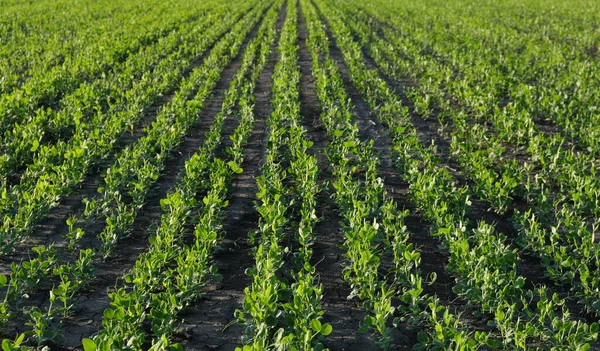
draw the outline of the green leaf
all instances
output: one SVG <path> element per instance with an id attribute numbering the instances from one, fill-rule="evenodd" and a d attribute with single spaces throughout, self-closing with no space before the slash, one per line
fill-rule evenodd
<path id="1" fill-rule="evenodd" d="M 371 327 L 375 324 L 375 320 L 372 316 L 368 315 L 364 317 L 364 324 L 369 327 Z"/>
<path id="2" fill-rule="evenodd" d="M 237 174 L 241 174 L 243 171 L 243 169 L 237 165 L 234 161 L 229 161 L 227 164 L 233 172 Z"/>
<path id="3" fill-rule="evenodd" d="M 4 275 L 0 275 L 0 284 L 1 286 L 5 286 L 7 283 L 7 277 Z"/>
<path id="4" fill-rule="evenodd" d="M 314 331 L 316 332 L 320 332 L 322 327 L 321 322 L 317 319 L 313 319 L 311 322 L 311 326 Z"/>
<path id="5" fill-rule="evenodd" d="M 329 335 L 332 331 L 332 329 L 333 329 L 331 325 L 327 323 L 328 324 L 323 325 L 321 331 L 321 333 L 324 337 L 325 336 Z"/>
<path id="6" fill-rule="evenodd" d="M 423 331 L 420 331 L 417 335 L 417 339 L 420 343 L 424 344 L 429 343 L 429 337 L 427 333 Z"/>
<path id="7" fill-rule="evenodd" d="M 478 331 L 476 331 L 474 337 L 478 342 L 483 343 L 487 340 L 488 336 L 486 332 Z"/>
<path id="8" fill-rule="evenodd" d="M 436 324 L 435 327 L 436 335 L 439 340 L 444 340 L 444 335 L 442 326 L 440 324 Z"/>
<path id="9" fill-rule="evenodd" d="M 88 338 L 84 338 L 82 341 L 84 351 L 96 351 L 96 345 L 94 341 Z"/>
<path id="10" fill-rule="evenodd" d="M 163 208 L 172 203 L 170 199 L 168 198 L 164 198 L 160 200 L 160 204 Z"/>
<path id="11" fill-rule="evenodd" d="M 23 334 L 20 334 L 18 338 L 15 341 L 15 346 L 18 346 L 23 343 L 24 340 L 26 335 L 24 334 L 26 333 L 21 333 Z"/>
<path id="12" fill-rule="evenodd" d="M 349 148 L 355 147 L 356 145 L 357 144 L 353 141 L 346 141 L 343 143 L 344 147 Z"/>
<path id="13" fill-rule="evenodd" d="M 33 141 L 33 144 L 30 150 L 31 152 L 35 152 L 39 147 L 39 142 L 37 139 Z"/>
<path id="14" fill-rule="evenodd" d="M 496 313 L 496 319 L 501 322 L 505 319 L 505 313 L 499 309 L 498 309 Z"/>

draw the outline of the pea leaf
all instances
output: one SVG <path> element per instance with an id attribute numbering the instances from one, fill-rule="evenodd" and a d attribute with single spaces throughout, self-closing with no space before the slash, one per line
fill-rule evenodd
<path id="1" fill-rule="evenodd" d="M 84 338 L 82 341 L 84 351 L 96 351 L 96 345 L 94 341 L 88 338 Z"/>

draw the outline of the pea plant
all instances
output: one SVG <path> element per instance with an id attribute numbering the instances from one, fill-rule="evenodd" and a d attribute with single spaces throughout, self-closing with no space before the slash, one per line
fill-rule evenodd
<path id="1" fill-rule="evenodd" d="M 256 265 L 248 271 L 253 283 L 245 289 L 243 309 L 236 311 L 237 320 L 246 326 L 244 345 L 239 350 L 288 349 L 301 350 L 325 349 L 319 338 L 331 334 L 332 326 L 321 322 L 324 312 L 320 304 L 324 292 L 315 275 L 315 269 L 311 263 L 314 226 L 318 219 L 315 213 L 318 169 L 315 157 L 307 153 L 313 143 L 307 140 L 306 130 L 300 125 L 299 88 L 300 75 L 298 61 L 297 1 L 289 0 L 286 9 L 286 19 L 282 29 L 278 52 L 279 60 L 275 66 L 273 78 L 273 111 L 266 121 L 269 128 L 266 161 L 257 180 L 259 204 L 257 208 L 260 215 L 258 232 L 249 234 L 250 242 L 256 245 L 253 253 Z M 284 245 L 290 239 L 295 239 L 300 247 L 297 252 Z M 286 261 L 293 267 L 289 277 L 283 276 L 282 271 Z M 294 185 L 290 188 L 283 184 L 289 181 Z M 299 218 L 297 223 L 292 222 L 295 217 Z M 285 169 L 283 164 L 290 164 Z"/>

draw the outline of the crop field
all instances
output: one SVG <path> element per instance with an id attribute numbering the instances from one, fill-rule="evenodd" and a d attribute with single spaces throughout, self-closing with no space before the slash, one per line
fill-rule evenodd
<path id="1" fill-rule="evenodd" d="M 600 7 L 598 1 L 482 0 L 169 0 L 0 0 L 0 337 L 2 350 L 241 350 L 540 350 L 573 351 L 599 350 L 600 301 L 600 205 Z"/>

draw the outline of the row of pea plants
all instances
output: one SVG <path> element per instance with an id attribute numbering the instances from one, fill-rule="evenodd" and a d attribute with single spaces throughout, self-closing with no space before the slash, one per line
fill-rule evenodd
<path id="1" fill-rule="evenodd" d="M 579 212 L 597 215 L 599 193 L 597 189 L 598 180 L 596 176 L 597 160 L 593 153 L 578 152 L 569 147 L 564 147 L 569 143 L 559 134 L 549 135 L 540 132 L 539 128 L 527 128 L 531 123 L 532 117 L 523 113 L 520 109 L 525 108 L 524 102 L 519 99 L 514 99 L 514 103 L 508 104 L 506 110 L 501 113 L 490 114 L 493 121 L 493 128 L 485 128 L 481 133 L 486 132 L 488 138 L 494 136 L 493 130 L 501 134 L 500 138 L 504 141 L 526 147 L 526 153 L 529 157 L 526 164 L 522 164 L 524 168 L 532 170 L 540 174 L 536 179 L 537 183 L 519 185 L 518 190 L 525 188 L 526 193 L 522 196 L 529 201 L 532 196 L 528 194 L 531 186 L 535 186 L 537 191 L 540 192 L 541 183 L 549 183 L 553 187 L 559 187 L 566 197 L 565 201 L 573 204 L 575 210 Z M 527 137 L 521 139 L 510 139 L 510 135 L 522 135 Z M 515 120 L 523 119 L 524 122 L 514 123 Z M 500 169 L 501 176 L 506 177 Z M 454 96 L 461 95 L 455 92 Z M 495 149 L 502 152 L 501 148 Z M 468 105 L 467 101 L 462 103 Z M 475 95 L 471 90 L 471 95 Z"/>
<path id="2" fill-rule="evenodd" d="M 571 319 L 563 301 L 556 294 L 549 299 L 543 287 L 532 291 L 523 288 L 524 278 L 516 274 L 517 252 L 506 245 L 504 235 L 495 233 L 493 226 L 481 222 L 471 229 L 467 229 L 468 222 L 465 213 L 469 205 L 469 189 L 465 187 L 457 188 L 452 175 L 445 169 L 439 167 L 431 150 L 423 147 L 410 120 L 408 110 L 375 71 L 366 69 L 360 48 L 337 12 L 322 4 L 322 9 L 342 51 L 351 76 L 356 86 L 362 93 L 394 138 L 394 147 L 401 173 L 411 184 L 410 193 L 424 216 L 433 223 L 432 234 L 443 237 L 452 255 L 447 268 L 456 273 L 458 277 L 454 290 L 480 308 L 483 313 L 494 313 L 494 323 L 501 335 L 505 347 L 518 348 L 526 347 L 528 339 L 545 347 L 558 347 L 589 348 L 589 343 L 597 337 L 597 324 L 588 325 Z"/>
<path id="3" fill-rule="evenodd" d="M 99 42 L 109 38 L 119 40 L 119 35 L 128 35 L 124 29 L 117 27 L 124 26 L 138 35 L 142 32 L 125 21 L 141 9 L 148 9 L 142 13 L 137 13 L 141 22 L 150 18 L 160 22 L 160 9 L 165 9 L 156 2 L 145 4 L 134 2 L 123 4 L 106 2 L 90 4 L 77 4 L 61 11 L 60 20 L 49 20 L 48 11 L 57 11 L 61 7 L 55 3 L 24 4 L 10 8 L 4 4 L 0 20 L 0 34 L 4 40 L 0 44 L 0 53 L 5 59 L 0 64 L 0 71 L 4 73 L 0 86 L 0 94 L 4 95 L 20 89 L 30 79 L 40 79 L 43 72 L 47 72 L 69 60 L 80 60 L 83 56 L 99 58 L 108 55 L 99 61 L 117 59 L 124 51 L 113 51 L 114 48 L 106 49 L 106 53 L 90 52 L 84 54 L 85 48 L 92 45 L 97 52 Z M 98 27 L 107 28 L 109 33 L 92 29 Z M 153 13 L 153 5 L 159 8 L 157 12 Z M 38 87 L 43 89 L 52 86 L 52 84 Z M 148 40 L 157 33 L 149 33 Z"/>
<path id="4" fill-rule="evenodd" d="M 329 56 L 327 36 L 314 8 L 308 1 L 303 1 L 303 11 L 306 17 L 309 30 L 308 45 L 312 58 L 312 65 L 322 112 L 322 121 L 332 140 L 327 152 L 334 169 L 336 193 L 335 197 L 347 224 L 345 228 L 347 256 L 351 262 L 344 272 L 344 277 L 353 288 L 352 297 L 359 297 L 368 313 L 361 331 L 371 330 L 376 336 L 376 344 L 385 349 L 392 347 L 393 343 L 388 320 L 393 317 L 393 325 L 404 322 L 416 329 L 422 329 L 418 335 L 419 344 L 415 345 L 415 349 L 447 348 L 460 349 L 477 349 L 478 343 L 468 331 L 461 326 L 457 316 L 451 314 L 437 299 L 423 293 L 421 272 L 418 267 L 420 263 L 420 253 L 408 242 L 410 234 L 402 221 L 409 211 L 399 211 L 393 200 L 389 199 L 383 185 L 382 179 L 377 176 L 378 160 L 372 149 L 372 143 L 359 141 L 359 133 L 338 68 Z M 388 273 L 394 278 L 380 277 L 380 262 L 382 257 L 389 258 L 391 254 L 393 266 Z M 482 341 L 487 338 L 486 333 L 477 333 L 476 339 Z M 392 300 L 395 296 L 401 301 L 399 306 L 393 308 Z M 365 179 L 360 179 L 360 174 L 364 174 Z"/>
<path id="5" fill-rule="evenodd" d="M 312 142 L 308 141 L 306 131 L 301 125 L 300 104 L 300 74 L 298 62 L 297 0 L 289 0 L 287 4 L 285 21 L 281 34 L 278 59 L 273 76 L 273 111 L 267 119 L 268 135 L 266 139 L 267 146 L 265 163 L 257 180 L 259 204 L 257 208 L 260 215 L 258 231 L 250 233 L 250 242 L 257 245 L 253 251 L 256 263 L 248 272 L 252 279 L 252 284 L 245 289 L 243 309 L 235 312 L 238 321 L 246 325 L 243 350 L 287 349 L 294 350 L 320 350 L 324 348 L 318 336 L 327 336 L 332 330 L 331 325 L 321 323 L 323 312 L 320 301 L 324 291 L 315 274 L 315 267 L 311 264 L 314 227 L 318 219 L 315 212 L 316 196 L 320 188 L 317 183 L 318 169 L 315 156 L 308 155 Z M 298 244 L 297 251 L 285 244 L 295 240 Z M 291 265 L 289 274 L 283 273 L 287 265 Z"/>
<path id="6" fill-rule="evenodd" d="M 509 103 L 501 109 L 495 106 L 502 96 L 487 93 L 489 89 L 482 90 L 476 77 L 483 74 L 478 70 L 462 68 L 464 78 L 445 82 L 443 77 L 448 75 L 449 67 L 431 68 L 436 66 L 432 60 L 416 60 L 412 71 L 404 70 L 404 72 L 422 72 L 428 79 L 420 79 L 421 90 L 431 91 L 436 101 L 440 100 L 441 94 L 439 85 L 445 86 L 453 100 L 469 108 L 469 115 L 476 117 L 481 122 L 492 120 L 491 132 L 485 133 L 489 128 L 477 132 L 515 145 L 504 150 L 500 147 L 495 147 L 496 151 L 486 162 L 495 162 L 492 156 L 508 154 L 514 156 L 526 152 L 530 159 L 520 167 L 513 161 L 500 164 L 498 171 L 490 174 L 488 185 L 494 177 L 502 186 L 500 190 L 501 196 L 494 199 L 491 185 L 481 189 L 480 194 L 502 212 L 510 203 L 511 197 L 529 189 L 522 180 L 524 176 L 518 173 L 521 168 L 538 172 L 546 179 L 550 180 L 555 187 L 564 187 L 570 190 L 568 200 L 585 211 L 592 211 L 596 216 L 600 194 L 597 189 L 598 179 L 595 174 L 597 160 L 594 152 L 575 152 L 568 146 L 569 142 L 562 135 L 542 133 L 534 122 L 534 112 L 528 110 L 530 104 L 524 101 L 530 98 L 511 97 Z M 494 84 L 501 85 L 510 78 L 495 75 Z M 472 61 L 471 54 L 464 54 L 459 61 Z M 416 56 L 415 50 L 404 50 L 403 55 Z M 483 66 L 494 66 L 487 61 Z M 406 67 L 407 61 L 397 67 Z M 527 193 L 520 196 L 528 199 Z M 444 104 L 440 104 L 443 109 L 447 108 Z"/>
<path id="7" fill-rule="evenodd" d="M 593 154 L 598 155 L 598 118 L 595 112 L 599 96 L 595 90 L 586 88 L 597 78 L 597 70 L 587 48 L 595 35 L 584 26 L 579 28 L 572 40 L 562 40 L 574 33 L 573 24 L 582 20 L 581 14 L 565 13 L 564 20 L 560 26 L 556 17 L 545 17 L 542 11 L 535 16 L 554 22 L 552 28 L 570 29 L 552 41 L 541 35 L 546 29 L 531 30 L 522 20 L 497 23 L 486 21 L 486 17 L 464 19 L 459 7 L 454 8 L 443 7 L 434 9 L 417 6 L 421 12 L 421 16 L 407 16 L 403 21 L 396 16 L 386 16 L 390 13 L 403 14 L 407 7 L 394 3 L 383 1 L 375 5 L 384 11 L 378 11 L 398 28 L 410 29 L 410 38 L 419 48 L 427 47 L 428 52 L 452 66 L 456 72 L 478 72 L 472 75 L 473 81 L 468 84 L 454 80 L 448 83 L 463 94 L 478 113 L 494 113 L 497 105 L 501 111 L 508 100 L 509 111 L 517 117 L 517 123 L 530 120 L 536 123 L 557 127 L 569 139 Z M 479 6 L 483 11 L 482 16 L 496 16 L 492 6 Z M 439 25 L 430 27 L 426 24 L 432 15 L 439 20 Z M 477 97 L 461 89 L 478 86 Z M 527 31 L 516 30 L 510 26 L 527 27 Z M 491 40 L 495 44 L 487 45 Z"/>
<path id="8" fill-rule="evenodd" d="M 547 247 L 554 253 L 550 256 L 546 254 L 544 260 L 552 257 L 549 274 L 554 279 L 560 278 L 556 271 L 570 270 L 572 275 L 580 269 L 585 273 L 596 248 L 593 242 L 593 231 L 597 224 L 593 218 L 598 196 L 594 186 L 598 181 L 594 174 L 594 161 L 585 155 L 563 147 L 564 140 L 559 136 L 547 136 L 536 134 L 526 139 L 529 158 L 524 163 L 502 158 L 507 148 L 503 147 L 503 142 L 509 141 L 503 136 L 508 134 L 506 121 L 511 119 L 507 115 L 494 119 L 494 128 L 490 129 L 482 122 L 465 119 L 466 115 L 455 111 L 442 102 L 438 103 L 446 114 L 452 116 L 456 132 L 452 133 L 452 149 L 464 171 L 475 183 L 475 194 L 489 202 L 494 210 L 500 213 L 505 211 L 514 196 L 523 197 L 531 206 L 528 217 L 535 215 L 543 221 L 547 228 L 561 234 L 554 237 L 551 242 L 561 241 L 577 249 L 568 251 L 580 257 L 582 251 L 588 263 L 580 267 L 579 259 L 575 258 L 577 264 L 565 266 L 557 263 L 571 260 L 556 243 Z M 554 185 L 548 182 L 560 182 L 561 188 L 552 190 L 559 195 L 555 200 L 550 200 L 549 192 Z M 521 226 L 525 218 L 517 211 L 511 219 Z M 386 72 L 390 72 L 388 63 L 382 61 L 380 65 Z M 531 245 L 535 248 L 536 244 L 530 240 L 520 243 L 524 246 Z M 513 134 L 526 133 L 523 129 L 512 129 Z M 539 248 L 545 247 L 549 239 L 541 240 Z M 506 163 L 499 169 L 495 169 L 500 160 Z M 590 294 L 586 307 L 591 308 Z M 589 294 L 593 289 L 585 289 L 585 294 Z M 485 143 L 472 141 L 485 139 Z M 573 231 L 576 236 L 566 234 Z M 539 132 L 533 129 L 531 134 Z M 591 225 L 592 231 L 586 229 Z M 569 279 L 559 279 L 565 282 Z M 581 292 L 575 295 L 581 297 Z"/>
<path id="9" fill-rule="evenodd" d="M 226 56 L 225 51 L 232 52 L 227 60 L 232 60 L 242 42 L 245 37 L 264 11 L 265 4 L 256 9 L 242 21 L 238 23 L 231 33 L 225 36 L 211 53 L 206 64 L 205 71 L 199 69 L 191 75 L 190 79 L 200 79 L 199 82 L 215 85 L 222 69 L 228 62 L 222 58 Z M 7 283 L 8 289 L 3 307 L 6 312 L 6 317 L 10 318 L 15 307 L 19 305 L 22 296 L 30 291 L 35 291 L 43 279 L 49 279 L 49 274 L 53 272 L 53 268 L 51 264 L 39 265 L 47 269 L 40 269 L 33 267 L 35 274 L 26 271 L 33 269 L 31 264 L 18 265 L 13 263 L 12 272 Z M 77 242 L 84 236 L 85 232 L 82 228 L 75 226 L 76 218 L 69 218 L 68 223 L 72 232 L 67 234 L 70 246 L 74 248 Z M 55 315 L 50 307 L 45 316 L 45 328 L 51 330 L 50 322 Z M 198 110 L 193 113 L 186 114 L 180 113 L 176 115 L 174 110 L 170 110 L 174 116 L 193 118 L 198 115 Z M 206 81 L 201 79 L 206 72 L 211 73 L 210 70 L 219 70 L 212 73 L 213 81 Z M 81 250 L 81 255 L 87 258 L 96 256 L 91 250 Z M 210 86 L 205 86 L 202 96 L 199 89 L 200 98 L 204 98 L 211 90 Z M 171 132 L 183 137 L 185 131 L 173 128 Z M 103 250 L 102 254 L 104 258 L 108 257 L 113 246 L 109 249 Z M 44 252 L 53 252 L 52 245 L 42 247 Z M 40 256 L 40 261 L 51 261 L 48 255 Z M 214 139 L 221 132 L 217 131 L 211 131 Z M 185 126 L 182 121 L 176 121 L 175 126 Z M 71 298 L 78 289 L 72 289 L 69 293 Z M 223 59 L 220 66 L 216 65 L 217 58 Z M 192 89 L 189 85 L 194 84 L 192 80 L 188 83 L 188 89 Z M 187 104 L 188 111 L 194 100 Z M 155 134 L 170 136 L 165 133 L 161 134 L 154 130 Z M 154 127 L 161 127 L 161 125 L 155 122 Z M 103 237 L 103 232 L 99 234 L 101 241 Z M 162 123 L 170 123 L 165 118 Z M 49 339 L 45 337 L 37 339 L 42 340 Z M 197 103 L 199 110 L 202 105 Z M 216 120 L 222 121 L 222 117 Z M 145 140 L 152 134 L 148 134 Z M 150 181 L 149 186 L 154 183 Z M 180 101 L 180 111 L 182 106 Z M 188 124 L 193 122 L 188 120 Z M 157 180 L 153 177 L 152 181 Z M 167 129 L 163 126 L 163 130 Z M 125 204 L 122 206 L 130 206 Z"/>
<path id="10" fill-rule="evenodd" d="M 140 37 L 136 47 L 127 47 L 124 43 L 115 42 L 113 47 L 129 50 L 133 52 L 116 62 L 111 62 L 110 68 L 103 71 L 103 79 L 89 78 L 73 91 L 61 98 L 54 109 L 43 107 L 30 113 L 27 119 L 14 124 L 2 136 L 0 152 L 0 174 L 2 174 L 0 189 L 4 189 L 9 185 L 18 183 L 19 173 L 34 161 L 41 147 L 50 146 L 59 140 L 68 141 L 72 136 L 80 135 L 83 129 L 88 127 L 88 121 L 100 112 L 106 112 L 112 104 L 111 100 L 130 88 L 143 74 L 152 65 L 172 52 L 177 45 L 191 42 L 192 35 L 200 33 L 211 24 L 199 16 L 198 12 L 188 12 L 185 16 L 176 12 L 165 18 L 170 18 L 173 23 L 161 24 L 163 36 L 155 35 L 152 41 Z M 198 22 L 203 23 L 205 28 L 198 28 Z M 220 9 L 215 9 L 215 13 L 220 13 Z"/>
<path id="11" fill-rule="evenodd" d="M 495 152 L 478 154 L 471 164 L 474 176 L 481 179 L 476 189 L 478 195 L 492 204 L 497 212 L 504 213 L 516 195 L 530 202 L 537 198 L 536 193 L 545 191 L 548 184 L 565 192 L 565 201 L 574 204 L 575 210 L 587 212 L 597 215 L 600 193 L 598 189 L 599 181 L 595 174 L 597 163 L 595 152 L 586 153 L 573 150 L 562 135 L 545 133 L 534 123 L 534 113 L 528 110 L 529 103 L 525 103 L 526 98 L 514 97 L 502 108 L 497 107 L 503 96 L 489 88 L 484 89 L 478 79 L 483 73 L 475 68 L 460 66 L 460 75 L 451 73 L 459 69 L 450 65 L 436 64 L 436 59 L 421 55 L 421 48 L 410 44 L 398 34 L 384 27 L 385 39 L 393 45 L 381 45 L 382 51 L 372 53 L 379 56 L 383 52 L 395 58 L 381 65 L 393 76 L 401 75 L 411 77 L 419 82 L 419 88 L 412 91 L 411 98 L 420 113 L 426 116 L 431 110 L 430 104 L 434 104 L 442 110 L 441 117 L 450 116 L 461 121 L 456 123 L 457 127 L 471 128 L 470 132 L 491 139 L 488 143 Z M 477 123 L 465 124 L 466 115 L 458 115 L 449 104 L 460 104 L 470 116 L 475 118 Z M 452 62 L 470 62 L 474 60 L 472 51 L 468 51 Z M 492 85 L 506 85 L 510 78 L 495 74 Z M 481 59 L 475 67 L 495 67 L 492 62 Z M 527 178 L 531 172 L 541 174 L 531 181 Z M 524 161 L 515 161 L 511 157 L 523 156 L 527 156 Z M 402 54 L 394 53 L 392 47 L 402 48 Z M 484 170 L 489 165 L 495 165 L 496 170 Z M 372 35 L 371 39 L 382 40 Z M 534 195 L 530 194 L 533 186 Z M 472 160 L 467 158 L 463 162 Z"/>
<path id="12" fill-rule="evenodd" d="M 163 48 L 171 50 L 171 54 L 157 61 L 151 57 L 164 55 L 160 52 L 148 51 L 148 66 L 142 61 L 134 66 L 141 68 L 149 68 L 135 84 L 128 90 L 121 92 L 114 98 L 116 102 L 107 112 L 95 114 L 88 123 L 80 123 L 80 133 L 74 136 L 68 141 L 60 141 L 54 145 L 41 147 L 36 158 L 23 175 L 20 183 L 2 191 L 2 213 L 3 219 L 0 231 L 1 253 L 7 254 L 13 251 L 14 247 L 29 236 L 35 229 L 40 220 L 68 194 L 81 184 L 89 171 L 101 161 L 110 157 L 119 138 L 127 129 L 137 124 L 147 112 L 149 107 L 163 94 L 185 83 L 181 76 L 193 61 L 204 54 L 232 25 L 252 4 L 247 3 L 225 20 L 221 20 L 223 16 L 228 15 L 227 8 L 222 8 L 212 16 L 205 19 L 209 23 L 216 22 L 212 27 L 201 24 L 197 27 L 206 28 L 202 36 L 195 32 L 183 43 L 175 36 L 171 38 L 176 42 Z M 156 63 L 152 69 L 152 62 Z"/>
<path id="13" fill-rule="evenodd" d="M 359 36 L 363 45 L 370 40 L 377 42 L 377 49 L 375 47 L 368 47 L 369 54 L 374 58 L 378 66 L 387 74 L 396 79 L 400 79 L 399 70 L 405 66 L 408 60 L 402 61 L 403 57 L 395 53 L 393 48 L 388 46 L 384 46 L 383 39 L 376 35 L 373 31 L 373 26 L 367 26 L 363 23 L 353 24 L 353 32 Z M 488 182 L 487 187 L 479 187 L 475 189 L 476 194 L 480 197 L 494 202 L 499 210 L 505 211 L 510 204 L 511 200 L 510 194 L 516 186 L 520 177 L 518 164 L 514 162 L 505 162 L 500 165 L 507 170 L 505 177 L 498 179 L 494 179 L 498 182 Z M 442 67 L 439 71 L 429 70 L 433 73 L 423 75 L 418 81 L 418 88 L 407 89 L 408 99 L 413 105 L 416 112 L 425 119 L 431 112 L 429 106 L 434 100 L 443 99 L 447 96 L 438 90 L 434 90 L 435 85 L 430 82 L 435 72 L 437 72 L 439 77 L 447 77 L 448 71 L 442 69 L 448 67 Z M 417 71 L 423 66 L 432 63 L 424 59 L 419 61 L 416 57 L 409 62 L 420 61 L 414 64 L 413 71 Z M 357 18 L 361 12 L 355 11 L 353 18 Z M 387 57 L 393 57 L 398 59 L 392 61 Z M 440 113 L 445 117 L 446 113 Z M 492 155 L 500 157 L 496 153 Z M 361 17 L 364 22 L 365 16 Z M 420 63 L 425 60 L 427 63 Z"/>
<path id="14" fill-rule="evenodd" d="M 104 314 L 102 330 L 92 339 L 85 339 L 83 345 L 86 350 L 108 350 L 139 349 L 147 337 L 143 324 L 144 320 L 151 320 L 152 350 L 173 349 L 181 348 L 170 341 L 177 322 L 177 314 L 184 308 L 199 299 L 203 294 L 202 288 L 212 280 L 219 279 L 216 266 L 209 263 L 212 252 L 222 236 L 222 218 L 228 206 L 227 196 L 232 175 L 242 171 L 240 167 L 243 160 L 245 141 L 252 130 L 253 120 L 253 99 L 254 83 L 266 65 L 271 46 L 276 36 L 276 20 L 282 2 L 278 2 L 268 11 L 255 39 L 248 44 L 241 69 L 237 71 L 224 100 L 222 109 L 212 125 L 204 146 L 186 162 L 185 172 L 175 188 L 161 203 L 165 212 L 156 235 L 151 238 L 149 250 L 140 257 L 132 271 L 123 279 L 131 285 L 131 289 L 122 288 L 110 294 L 111 306 Z M 220 145 L 223 122 L 237 105 L 239 124 L 231 138 L 236 140 L 225 159 L 215 158 L 214 151 Z M 185 228 L 191 223 L 198 223 L 194 230 L 194 245 L 183 244 Z M 196 201 L 197 195 L 207 191 L 200 204 Z"/>
<path id="15" fill-rule="evenodd" d="M 114 63 L 110 72 L 104 72 L 104 79 L 90 80 L 62 99 L 59 107 L 36 113 L 21 124 L 15 125 L 4 137 L 6 150 L 2 156 L 2 169 L 5 177 L 11 175 L 13 179 L 8 183 L 3 181 L 2 189 L 18 181 L 21 168 L 35 161 L 48 163 L 59 162 L 61 155 L 51 143 L 53 135 L 59 137 L 59 146 L 65 147 L 71 137 L 76 138 L 84 133 L 88 133 L 96 127 L 102 126 L 105 120 L 103 116 L 123 109 L 122 104 L 127 92 L 131 89 L 133 84 L 139 84 L 142 79 L 149 79 L 144 73 L 163 59 L 182 49 L 187 50 L 186 46 L 194 42 L 194 35 L 210 27 L 215 18 L 209 14 L 201 17 L 196 14 L 177 24 L 173 24 L 167 35 L 147 44 L 141 51 L 129 56 L 122 62 Z M 15 210 L 15 198 L 18 194 L 17 190 L 23 191 L 32 187 L 32 177 L 38 176 L 39 166 L 33 170 L 26 170 L 20 185 L 5 190 L 2 212 Z M 134 128 L 134 120 L 125 124 L 129 130 Z M 225 11 L 217 8 L 215 16 Z M 15 172 L 15 165 L 20 172 Z"/>
<path id="16" fill-rule="evenodd" d="M 156 182 L 165 165 L 166 160 L 172 157 L 172 153 L 181 142 L 189 128 L 197 122 L 207 97 L 211 94 L 218 82 L 224 69 L 237 55 L 246 37 L 264 15 L 266 5 L 262 3 L 242 20 L 236 23 L 233 27 L 216 45 L 201 66 L 194 70 L 190 76 L 185 78 L 176 94 L 161 110 L 152 125 L 145 130 L 146 134 L 136 142 L 123 150 L 106 172 L 103 185 L 99 190 L 102 194 L 97 198 L 83 200 L 87 205 L 85 216 L 98 216 L 105 219 L 106 226 L 98 236 L 101 242 L 102 254 L 106 257 L 110 254 L 117 242 L 129 234 L 138 212 L 144 205 L 152 187 Z"/>
<path id="17" fill-rule="evenodd" d="M 546 274 L 557 283 L 568 286 L 573 294 L 570 298 L 582 301 L 587 310 L 597 314 L 600 306 L 596 302 L 599 298 L 597 279 L 598 275 L 592 267 L 597 267 L 598 245 L 593 241 L 599 224 L 594 216 L 598 201 L 594 161 L 571 149 L 563 148 L 563 139 L 558 136 L 545 137 L 538 134 L 528 139 L 528 163 L 502 158 L 507 147 L 502 146 L 507 142 L 498 131 L 509 123 L 496 123 L 494 128 L 488 128 L 484 121 L 474 121 L 445 103 L 434 100 L 452 119 L 455 130 L 452 134 L 451 148 L 464 173 L 474 182 L 474 194 L 487 201 L 494 210 L 500 213 L 505 212 L 516 191 L 528 202 L 528 208 L 524 212 L 516 210 L 510 219 L 519 228 L 517 242 L 526 252 L 530 252 L 539 257 L 546 268 Z M 553 190 L 552 184 L 548 184 L 549 179 L 561 182 L 561 187 Z M 498 170 L 496 165 L 501 162 L 506 164 Z M 551 190 L 555 195 L 554 199 L 550 195 Z M 385 62 L 380 67 L 388 67 Z M 504 114 L 503 119 L 511 118 Z"/>
<path id="18" fill-rule="evenodd" d="M 7 66 L 6 77 L 16 83 L 28 76 L 21 86 L 6 87 L 12 91 L 5 91 L 0 98 L 0 134 L 4 135 L 16 123 L 25 122 L 37 113 L 44 113 L 46 109 L 57 105 L 62 96 L 68 94 L 89 79 L 101 78 L 102 74 L 111 70 L 114 65 L 119 63 L 141 50 L 146 45 L 151 44 L 169 32 L 179 21 L 176 14 L 183 15 L 183 12 L 176 12 L 171 16 L 165 16 L 167 5 L 158 3 L 153 6 L 132 7 L 126 6 L 115 14 L 98 21 L 91 21 L 75 31 L 87 29 L 74 38 L 60 38 L 61 25 L 68 26 L 68 20 L 49 20 L 47 11 L 41 18 L 33 15 L 25 26 L 46 25 L 46 28 L 36 30 L 32 28 L 25 40 L 8 44 L 6 52 L 8 60 L 2 62 L 19 61 L 27 66 L 15 67 L 16 72 Z M 48 66 L 43 64 L 46 58 L 55 56 L 60 61 Z M 45 36 L 50 37 L 55 35 L 59 41 L 49 40 L 40 40 Z M 88 17 L 84 10 L 78 8 L 81 18 Z M 107 5 L 106 11 L 115 10 L 115 6 Z M 128 19 L 135 16 L 139 22 L 133 23 Z M 29 17 L 29 13 L 23 12 L 17 16 Z M 76 9 L 69 9 L 67 13 L 75 13 Z M 22 62 L 25 58 L 31 60 Z M 51 43 L 55 46 L 46 46 Z M 147 32 L 140 30 L 146 28 Z"/>
<path id="19" fill-rule="evenodd" d="M 56 340 L 61 336 L 60 327 L 61 321 L 71 315 L 73 305 L 71 300 L 78 292 L 88 287 L 90 282 L 95 278 L 94 264 L 96 256 L 93 249 L 80 250 L 78 258 L 74 262 L 60 263 L 56 248 L 52 245 L 42 246 L 32 248 L 32 258 L 19 264 L 12 263 L 10 276 L 0 275 L 0 286 L 7 289 L 4 298 L 0 305 L 0 326 L 5 327 L 11 319 L 19 317 L 26 317 L 24 322 L 29 330 L 16 336 L 14 341 L 5 338 L 2 342 L 2 347 L 9 350 L 30 349 L 20 344 L 27 342 L 39 347 Z M 25 306 L 28 295 L 38 293 L 42 284 L 47 285 L 52 284 L 47 302 L 41 308 L 37 306 Z M 9 334 L 5 329 L 4 333 Z"/>

